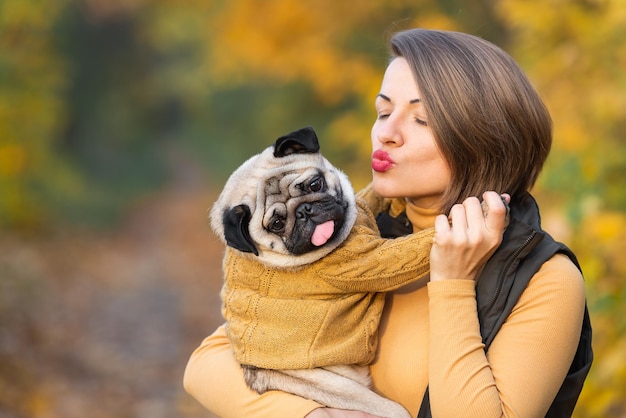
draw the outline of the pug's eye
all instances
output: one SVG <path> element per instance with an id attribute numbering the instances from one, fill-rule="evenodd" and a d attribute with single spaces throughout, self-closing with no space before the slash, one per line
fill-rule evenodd
<path id="1" fill-rule="evenodd" d="M 283 231 L 285 227 L 285 221 L 281 218 L 274 218 L 270 223 L 268 227 L 269 230 L 274 233 L 279 233 Z"/>
<path id="2" fill-rule="evenodd" d="M 323 177 L 317 177 L 309 184 L 309 188 L 310 192 L 316 193 L 319 192 L 323 191 L 323 190 L 325 186 L 325 182 Z"/>

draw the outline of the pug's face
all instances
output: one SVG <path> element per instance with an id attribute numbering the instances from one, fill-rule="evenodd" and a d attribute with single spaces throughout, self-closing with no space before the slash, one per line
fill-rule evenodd
<path id="1" fill-rule="evenodd" d="M 347 177 L 332 165 L 320 154 L 318 140 L 312 128 L 307 127 L 279 138 L 274 145 L 249 159 L 232 174 L 210 213 L 212 227 L 220 238 L 228 245 L 250 256 L 258 257 L 260 262 L 273 267 L 296 267 L 316 261 L 327 254 L 343 242 L 348 235 L 356 218 L 355 200 L 353 190 Z"/>

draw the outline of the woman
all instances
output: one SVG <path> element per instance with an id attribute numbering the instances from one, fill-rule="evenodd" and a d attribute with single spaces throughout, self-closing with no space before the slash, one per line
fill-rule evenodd
<path id="1" fill-rule="evenodd" d="M 435 226 L 430 281 L 423 280 L 388 294 L 381 326 L 378 356 L 370 368 L 376 391 L 404 405 L 413 415 L 443 417 L 474 416 L 478 417 L 505 416 L 537 417 L 570 415 L 591 361 L 590 336 L 582 276 L 572 253 L 541 230 L 538 211 L 529 192 L 542 167 L 551 146 L 551 120 L 545 107 L 519 67 L 506 53 L 482 39 L 459 33 L 416 29 L 397 33 L 391 40 L 392 57 L 375 102 L 378 117 L 372 128 L 373 182 L 361 195 L 379 215 L 381 233 L 391 236 Z M 185 374 L 185 389 L 203 404 L 220 416 L 366 417 L 357 411 L 334 410 L 285 393 L 270 392 L 260 396 L 248 391 L 221 327 L 193 353 Z M 506 215 L 498 193 L 510 194 L 510 222 L 503 236 Z M 477 196 L 486 199 L 490 211 L 484 219 Z"/>

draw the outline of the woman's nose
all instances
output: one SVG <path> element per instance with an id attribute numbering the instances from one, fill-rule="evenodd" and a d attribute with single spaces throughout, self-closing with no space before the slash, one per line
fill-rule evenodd
<path id="1" fill-rule="evenodd" d="M 402 145 L 402 138 L 401 131 L 397 125 L 393 120 L 388 120 L 381 124 L 378 128 L 376 135 L 379 142 L 383 144 L 390 145 Z"/>

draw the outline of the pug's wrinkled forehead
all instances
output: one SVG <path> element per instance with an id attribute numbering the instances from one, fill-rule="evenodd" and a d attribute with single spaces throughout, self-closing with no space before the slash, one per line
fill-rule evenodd
<path id="1" fill-rule="evenodd" d="M 275 202 L 285 202 L 289 200 L 312 199 L 319 193 L 329 193 L 335 196 L 341 195 L 341 186 L 336 169 L 322 155 L 318 154 L 292 155 L 278 159 L 274 158 L 265 165 L 274 164 L 275 168 L 269 171 L 270 175 L 263 180 L 262 195 L 257 196 L 257 202 L 266 208 Z"/>
<path id="2" fill-rule="evenodd" d="M 313 179 L 325 176 L 320 169 L 314 168 L 310 168 L 302 171 L 296 171 L 286 172 L 281 176 L 277 176 L 267 179 L 265 187 L 266 196 L 272 196 L 283 195 L 291 197 L 301 196 L 307 192 L 307 185 L 310 184 L 312 179 Z"/>
<path id="3" fill-rule="evenodd" d="M 329 189 L 331 194 L 335 194 L 342 189 L 336 179 L 337 175 L 333 168 L 324 170 L 317 167 L 304 168 L 297 171 L 284 172 L 282 175 L 273 177 L 267 179 L 264 189 L 266 202 L 266 206 L 273 201 L 280 200 L 284 201 L 292 198 L 296 198 L 313 195 L 316 193 L 325 192 Z"/>

